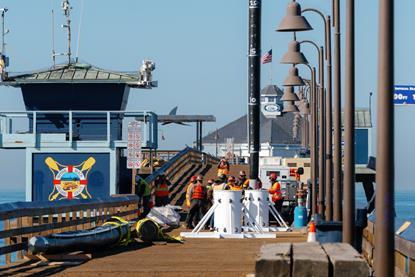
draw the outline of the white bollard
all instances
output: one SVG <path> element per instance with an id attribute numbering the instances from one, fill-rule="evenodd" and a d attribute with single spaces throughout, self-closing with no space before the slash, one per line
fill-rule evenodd
<path id="1" fill-rule="evenodd" d="M 216 233 L 225 234 L 237 234 L 241 233 L 242 229 L 241 222 L 241 213 L 242 205 L 241 207 L 242 191 L 216 190 L 213 195 L 214 199 L 214 203 L 218 203 L 218 205 L 214 212 L 214 225 Z"/>
<path id="2" fill-rule="evenodd" d="M 243 203 L 249 214 L 253 216 L 257 224 L 261 227 L 269 227 L 269 215 L 268 194 L 269 194 L 267 190 L 245 190 L 245 198 Z M 244 224 L 247 228 L 248 219 L 245 215 Z"/>

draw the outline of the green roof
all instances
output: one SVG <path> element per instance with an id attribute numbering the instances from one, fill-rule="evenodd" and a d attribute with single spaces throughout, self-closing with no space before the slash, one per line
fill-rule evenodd
<path id="1" fill-rule="evenodd" d="M 40 70 L 28 73 L 16 75 L 10 75 L 0 84 L 18 87 L 23 84 L 35 84 L 58 83 L 124 83 L 127 85 L 134 87 L 142 87 L 139 84 L 138 71 L 136 74 L 117 72 L 106 70 L 87 64 L 81 64 L 77 63 L 73 64 L 58 65 L 50 69 Z"/>

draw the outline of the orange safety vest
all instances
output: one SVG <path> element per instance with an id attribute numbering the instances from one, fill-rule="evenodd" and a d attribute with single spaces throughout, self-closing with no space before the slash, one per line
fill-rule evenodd
<path id="1" fill-rule="evenodd" d="M 197 199 L 201 200 L 204 199 L 205 191 L 204 192 L 204 187 L 202 185 L 198 184 L 197 185 L 193 187 L 192 199 Z"/>
<path id="2" fill-rule="evenodd" d="M 158 197 L 164 197 L 169 196 L 169 189 L 167 184 L 165 183 L 161 183 L 163 184 L 158 185 L 155 190 L 155 195 Z"/>
<path id="3" fill-rule="evenodd" d="M 243 189 L 242 186 L 238 186 L 237 184 L 233 184 L 229 183 L 228 185 L 231 191 L 241 191 Z"/>
<path id="4" fill-rule="evenodd" d="M 272 194 L 272 201 L 275 202 L 283 199 L 281 190 L 281 186 L 279 182 L 277 180 L 272 186 L 270 190 L 269 188 L 269 193 Z"/>
<path id="5" fill-rule="evenodd" d="M 223 175 L 221 174 L 228 175 L 229 173 L 229 164 L 225 163 L 220 163 L 218 166 L 218 170 L 217 175 L 219 176 Z"/>

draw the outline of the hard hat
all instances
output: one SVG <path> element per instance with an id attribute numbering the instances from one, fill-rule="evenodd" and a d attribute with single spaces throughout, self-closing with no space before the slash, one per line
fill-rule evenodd
<path id="1" fill-rule="evenodd" d="M 243 170 L 239 172 L 239 175 L 242 176 L 246 176 L 245 170 L 244 172 Z"/>
<path id="2" fill-rule="evenodd" d="M 200 181 L 204 180 L 203 179 L 203 176 L 199 175 L 198 177 L 197 175 L 197 180 Z"/>
<path id="3" fill-rule="evenodd" d="M 229 176 L 228 179 L 228 181 L 235 181 L 235 177 L 233 176 Z"/>
<path id="4" fill-rule="evenodd" d="M 275 173 L 271 173 L 269 176 L 270 179 L 276 180 L 277 178 L 277 174 Z"/>
<path id="5" fill-rule="evenodd" d="M 196 176 L 192 176 L 190 180 L 191 181 L 196 181 L 197 179 L 197 177 Z"/>
<path id="6" fill-rule="evenodd" d="M 214 180 L 210 179 L 208 181 L 209 184 L 213 184 L 214 182 Z"/>

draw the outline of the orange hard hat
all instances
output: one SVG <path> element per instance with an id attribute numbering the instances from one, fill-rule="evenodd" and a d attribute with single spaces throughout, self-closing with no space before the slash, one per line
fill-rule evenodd
<path id="1" fill-rule="evenodd" d="M 190 180 L 191 181 L 196 181 L 197 179 L 197 177 L 196 176 L 192 176 Z"/>
<path id="2" fill-rule="evenodd" d="M 271 173 L 269 176 L 269 178 L 276 180 L 277 178 L 277 174 L 275 173 Z"/>

